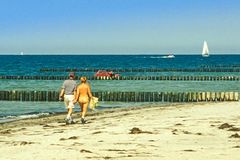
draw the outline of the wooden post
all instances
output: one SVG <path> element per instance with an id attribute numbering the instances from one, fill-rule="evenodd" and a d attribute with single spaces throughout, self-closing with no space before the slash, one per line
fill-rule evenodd
<path id="1" fill-rule="evenodd" d="M 200 101 L 202 101 L 202 92 L 197 92 L 197 99 L 198 103 Z"/>
<path id="2" fill-rule="evenodd" d="M 192 94 L 192 101 L 195 102 L 197 101 L 197 94 L 198 93 L 194 92 Z"/>
<path id="3" fill-rule="evenodd" d="M 5 91 L 4 94 L 4 100 L 9 100 L 9 91 Z"/>
<path id="4" fill-rule="evenodd" d="M 171 92 L 168 92 L 167 95 L 167 102 L 171 102 Z"/>
<path id="5" fill-rule="evenodd" d="M 40 97 L 39 101 L 47 101 L 46 91 L 40 91 Z"/>
<path id="6" fill-rule="evenodd" d="M 21 91 L 20 95 L 21 97 L 21 101 L 25 101 L 25 91 Z"/>
<path id="7" fill-rule="evenodd" d="M 121 101 L 124 102 L 126 102 L 126 94 L 125 96 L 126 92 L 120 92 L 121 97 Z"/>
<path id="8" fill-rule="evenodd" d="M 215 101 L 215 92 L 211 92 L 210 95 L 210 99 L 211 101 Z"/>
<path id="9" fill-rule="evenodd" d="M 234 92 L 234 101 L 239 101 L 239 93 L 238 92 Z"/>
<path id="10" fill-rule="evenodd" d="M 4 97 L 4 91 L 0 91 L 0 100 L 5 100 Z M 1 76 L 0 75 L 0 77 L 1 77 Z"/>
<path id="11" fill-rule="evenodd" d="M 52 92 L 51 94 L 51 91 L 48 91 L 47 93 L 47 97 L 48 101 L 52 101 L 51 96 Z"/>
<path id="12" fill-rule="evenodd" d="M 167 94 L 169 93 L 165 92 L 163 94 L 163 102 L 167 102 Z"/>
<path id="13" fill-rule="evenodd" d="M 110 95 L 111 101 L 116 101 L 117 100 L 117 96 L 116 92 L 110 92 Z"/>
<path id="14" fill-rule="evenodd" d="M 13 100 L 13 91 L 9 91 L 8 94 L 8 98 L 9 96 L 8 100 L 11 101 Z"/>
<path id="15" fill-rule="evenodd" d="M 220 99 L 221 101 L 225 101 L 225 94 L 226 93 L 222 92 L 220 94 Z"/>
<path id="16" fill-rule="evenodd" d="M 126 92 L 125 95 L 125 101 L 127 102 L 131 102 L 131 92 Z"/>
<path id="17" fill-rule="evenodd" d="M 182 102 L 187 102 L 187 94 L 188 93 L 184 92 L 182 94 Z"/>
<path id="18" fill-rule="evenodd" d="M 106 96 L 105 94 L 106 101 L 111 101 L 110 96 L 111 92 L 105 92 Z"/>
<path id="19" fill-rule="evenodd" d="M 54 91 L 54 101 L 59 101 L 59 91 Z"/>
<path id="20" fill-rule="evenodd" d="M 210 98 L 210 92 L 206 92 L 206 100 L 209 101 L 210 101 L 211 96 Z"/>
<path id="21" fill-rule="evenodd" d="M 58 93 L 56 91 L 52 91 L 52 98 L 51 96 L 52 101 L 57 101 L 58 99 Z"/>
<path id="22" fill-rule="evenodd" d="M 38 97 L 37 93 L 38 95 L 37 91 L 33 91 L 33 97 L 32 101 L 37 101 Z"/>
<path id="23" fill-rule="evenodd" d="M 174 102 L 175 96 L 174 98 L 174 93 L 172 92 L 170 92 L 169 96 L 169 100 L 170 102 Z"/>
<path id="24" fill-rule="evenodd" d="M 221 96 L 220 92 L 216 92 L 216 96 L 215 94 L 216 98 L 216 101 L 221 101 Z"/>
<path id="25" fill-rule="evenodd" d="M 143 92 L 144 98 L 143 102 L 148 102 L 148 92 Z"/>
<path id="26" fill-rule="evenodd" d="M 113 101 L 117 101 L 117 92 L 112 92 L 111 95 L 111 100 Z"/>
<path id="27" fill-rule="evenodd" d="M 155 102 L 160 102 L 160 97 L 158 92 L 154 92 L 153 94 L 153 98 Z"/>
<path id="28" fill-rule="evenodd" d="M 174 100 L 174 102 L 179 102 L 179 93 L 173 92 Z"/>
<path id="29" fill-rule="evenodd" d="M 20 101 L 20 92 L 19 91 L 15 91 L 15 101 Z"/>
<path id="30" fill-rule="evenodd" d="M 224 98 L 225 96 L 225 101 L 228 101 L 229 99 L 229 92 L 225 92 L 224 95 L 225 95 Z"/>
<path id="31" fill-rule="evenodd" d="M 234 101 L 234 93 L 233 92 L 229 92 L 229 99 L 230 101 Z"/>
<path id="32" fill-rule="evenodd" d="M 179 98 L 178 102 L 184 102 L 183 98 L 184 100 L 184 93 L 180 92 L 182 93 L 178 93 L 178 100 Z"/>
<path id="33" fill-rule="evenodd" d="M 30 91 L 26 91 L 25 94 L 26 98 L 25 96 L 25 101 L 30 101 L 31 100 L 31 96 Z"/>
<path id="34" fill-rule="evenodd" d="M 116 92 L 117 96 L 117 101 L 122 101 L 122 94 L 121 93 L 123 92 Z"/>
<path id="35" fill-rule="evenodd" d="M 98 96 L 99 100 L 100 101 L 104 101 L 103 92 L 96 92 L 99 93 L 95 95 Z"/>
<path id="36" fill-rule="evenodd" d="M 157 101 L 162 102 L 163 100 L 163 92 L 158 92 L 157 95 L 158 93 L 159 100 Z"/>
<path id="37" fill-rule="evenodd" d="M 132 102 L 136 102 L 136 96 L 135 92 L 130 92 L 130 101 Z"/>
<path id="38" fill-rule="evenodd" d="M 122 92 L 114 92 L 115 100 L 116 101 L 121 101 L 120 94 Z"/>
<path id="39" fill-rule="evenodd" d="M 145 101 L 145 97 L 144 92 L 140 92 L 140 102 L 144 102 Z"/>
<path id="40" fill-rule="evenodd" d="M 135 92 L 135 102 L 139 102 L 140 101 L 139 98 L 140 100 L 139 96 L 139 92 Z"/>
<path id="41" fill-rule="evenodd" d="M 202 92 L 201 97 L 202 101 L 206 101 L 206 93 L 204 92 Z"/>

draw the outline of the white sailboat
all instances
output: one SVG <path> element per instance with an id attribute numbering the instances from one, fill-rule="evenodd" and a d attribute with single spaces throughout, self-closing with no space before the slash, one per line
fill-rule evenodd
<path id="1" fill-rule="evenodd" d="M 209 51 L 208 46 L 206 41 L 204 41 L 202 53 L 203 58 L 204 57 L 208 57 L 209 55 Z"/>
<path id="2" fill-rule="evenodd" d="M 24 55 L 24 53 L 22 52 L 20 52 L 20 55 Z"/>

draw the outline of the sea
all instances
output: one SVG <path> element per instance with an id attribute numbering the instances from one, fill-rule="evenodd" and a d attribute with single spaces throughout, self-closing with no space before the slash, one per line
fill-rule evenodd
<path id="1" fill-rule="evenodd" d="M 226 54 L 222 55 L 212 55 L 208 57 L 203 57 L 200 55 L 175 55 L 175 58 L 163 58 L 163 55 L 139 55 L 134 55 L 0 55 L 0 76 L 67 76 L 68 72 L 62 71 L 66 69 L 85 69 L 89 68 L 100 69 L 176 69 L 192 69 L 211 68 L 240 69 L 240 54 L 236 55 L 232 55 Z M 225 92 L 229 91 L 240 92 L 240 81 L 170 81 L 166 80 L 162 81 L 158 80 L 128 80 L 118 81 L 106 80 L 102 81 L 96 80 L 89 80 L 93 92 L 102 91 L 122 91 L 161 92 L 195 92 L 208 91 Z M 66 112 L 63 102 L 32 102 L 10 101 L 0 101 L 0 123 L 19 119 L 42 116 Z M 59 91 L 64 80 L 22 80 L 0 79 L 0 90 L 29 90 L 33 91 L 46 90 L 52 90 Z M 196 72 L 162 71 L 160 72 L 125 72 L 117 73 L 123 76 L 240 76 L 240 72 Z M 109 108 L 114 108 L 146 105 L 150 103 L 110 102 L 99 102 L 97 109 L 98 110 Z M 90 76 L 96 73 L 92 71 L 82 71 L 74 73 L 78 76 Z M 55 72 L 45 72 L 41 69 L 59 69 Z M 74 111 L 79 113 L 79 108 L 76 104 Z M 79 79 L 75 81 L 79 84 Z"/>

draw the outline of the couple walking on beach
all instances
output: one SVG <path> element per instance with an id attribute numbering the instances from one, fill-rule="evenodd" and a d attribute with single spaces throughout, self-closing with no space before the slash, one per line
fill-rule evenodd
<path id="1" fill-rule="evenodd" d="M 76 102 L 78 102 L 81 108 L 80 117 L 81 115 L 81 123 L 85 124 L 85 116 L 87 112 L 89 101 L 91 100 L 92 96 L 90 85 L 87 82 L 87 78 L 85 77 L 81 77 L 80 80 L 81 82 L 78 86 L 74 78 L 75 76 L 73 72 L 72 71 L 69 75 L 69 79 L 64 81 L 59 97 L 59 100 L 63 100 L 64 98 L 64 102 L 67 109 L 68 114 L 67 112 L 66 123 L 69 124 L 74 123 L 72 116 L 74 106 Z"/>

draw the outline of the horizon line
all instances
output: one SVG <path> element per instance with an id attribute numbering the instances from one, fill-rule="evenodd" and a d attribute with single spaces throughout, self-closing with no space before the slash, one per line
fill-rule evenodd
<path id="1" fill-rule="evenodd" d="M 0 57 L 2 55 L 18 55 L 22 56 L 27 55 L 164 55 L 173 54 L 173 52 L 165 53 L 67 53 L 69 52 L 63 53 L 56 53 L 58 52 L 50 53 L 39 53 L 37 52 L 33 53 L 27 52 L 22 54 L 22 52 L 18 53 L 0 53 Z M 209 55 L 240 55 L 240 52 L 229 53 L 225 53 L 221 52 L 223 53 L 212 53 Z M 180 53 L 174 53 L 174 55 L 202 55 L 202 53 L 195 53 L 197 52 L 189 53 L 184 53 L 178 52 Z"/>

